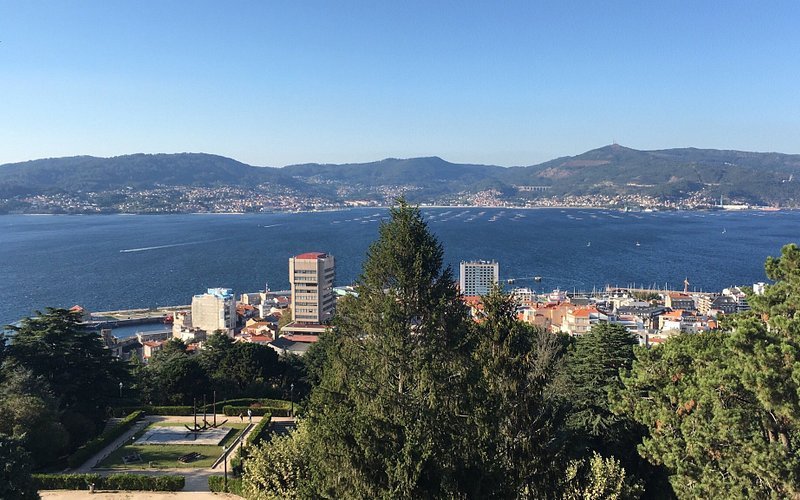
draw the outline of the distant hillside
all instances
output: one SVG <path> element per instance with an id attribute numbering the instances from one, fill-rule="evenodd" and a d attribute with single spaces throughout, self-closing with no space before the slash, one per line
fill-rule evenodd
<path id="1" fill-rule="evenodd" d="M 515 184 L 532 185 L 538 184 L 552 186 L 552 192 L 558 194 L 623 194 L 638 193 L 668 198 L 679 197 L 702 191 L 715 196 L 721 195 L 754 203 L 789 203 L 796 205 L 800 197 L 800 186 L 797 182 L 800 171 L 800 155 L 795 155 L 687 148 L 650 151 L 641 151 L 614 144 L 586 152 L 580 155 L 556 159 L 534 166 L 508 169 L 505 179 Z"/>
<path id="2" fill-rule="evenodd" d="M 0 166 L 0 196 L 9 196 L 59 192 L 100 191 L 127 188 L 140 189 L 151 188 L 158 185 L 205 186 L 251 186 L 266 182 L 296 184 L 280 170 L 255 167 L 221 156 L 197 153 L 181 153 L 177 154 L 137 154 L 106 158 L 86 156 L 46 159 L 42 159 Z"/>
<path id="3" fill-rule="evenodd" d="M 374 197 L 400 185 L 412 201 L 432 201 L 441 197 L 490 189 L 509 200 L 516 196 L 615 195 L 643 195 L 667 199 L 683 199 L 696 194 L 740 200 L 748 203 L 800 206 L 800 155 L 695 149 L 691 148 L 641 151 L 613 144 L 575 156 L 555 159 L 538 165 L 507 168 L 497 166 L 451 163 L 437 157 L 383 160 L 369 163 L 336 165 L 322 164 L 293 165 L 280 168 L 255 167 L 221 156 L 196 153 L 166 154 L 139 154 L 107 158 L 85 156 L 37 160 L 0 166 L 0 198 L 55 193 L 96 192 L 126 188 L 141 189 L 162 186 L 252 187 L 267 183 L 334 200 L 355 196 Z M 547 192 L 517 189 L 521 186 L 548 186 Z"/>

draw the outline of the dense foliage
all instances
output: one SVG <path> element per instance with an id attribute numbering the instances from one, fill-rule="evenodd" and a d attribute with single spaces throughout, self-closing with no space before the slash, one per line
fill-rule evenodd
<path id="1" fill-rule="evenodd" d="M 0 421 L 0 433 L 19 438 L 30 453 L 36 466 L 50 464 L 97 434 L 105 420 L 110 403 L 117 398 L 119 382 L 128 383 L 128 372 L 125 364 L 113 358 L 103 346 L 98 334 L 80 328 L 80 315 L 63 309 L 49 309 L 35 317 L 24 319 L 19 327 L 10 327 L 15 331 L 4 351 L 4 358 L 0 374 L 0 412 L 4 416 Z"/>
<path id="2" fill-rule="evenodd" d="M 183 343 L 176 339 L 171 340 L 145 364 L 134 363 L 135 384 L 134 388 L 142 402 L 151 405 L 202 405 L 204 396 L 209 409 L 215 392 L 218 401 L 246 397 L 254 398 L 273 396 L 290 399 L 290 385 L 302 376 L 296 372 L 295 360 L 288 358 L 279 358 L 276 352 L 267 346 L 251 343 L 235 343 L 224 334 L 216 333 L 211 335 L 199 354 L 190 354 Z M 298 396 L 303 396 L 304 385 L 298 383 L 294 393 Z M 218 411 L 222 411 L 222 406 L 218 406 Z"/>
<path id="3" fill-rule="evenodd" d="M 800 301 L 800 250 L 794 245 L 786 245 L 780 258 L 770 258 L 766 264 L 767 276 L 776 282 L 761 296 L 749 295 L 752 313 L 737 317 L 731 323 L 731 331 L 677 336 L 657 349 L 637 351 L 631 374 L 623 378 L 624 389 L 619 396 L 617 408 L 649 428 L 639 448 L 640 453 L 652 463 L 664 465 L 669 471 L 671 483 L 678 497 L 789 498 L 800 496 L 800 421 L 800 336 L 800 318 L 797 314 Z"/>
<path id="4" fill-rule="evenodd" d="M 31 475 L 31 463 L 29 453 L 21 446 L 20 441 L 0 433 L 0 498 L 26 500 L 39 498 L 36 485 Z"/>

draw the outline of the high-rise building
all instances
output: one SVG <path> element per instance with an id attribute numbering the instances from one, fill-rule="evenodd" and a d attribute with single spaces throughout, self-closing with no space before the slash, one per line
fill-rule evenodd
<path id="1" fill-rule="evenodd" d="M 462 261 L 460 264 L 460 279 L 459 284 L 462 295 L 469 296 L 484 295 L 488 294 L 494 284 L 499 281 L 499 264 L 495 261 L 477 260 L 479 261 Z"/>
<path id="2" fill-rule="evenodd" d="M 227 288 L 209 288 L 206 294 L 195 295 L 192 300 L 191 322 L 193 327 L 204 331 L 209 335 L 218 330 L 224 331 L 227 335 L 232 337 L 236 323 L 236 301 L 232 290 Z"/>
<path id="3" fill-rule="evenodd" d="M 335 270 L 334 256 L 320 252 L 308 252 L 296 256 L 289 259 L 289 276 L 291 287 L 291 295 L 293 322 L 283 328 L 283 332 L 310 333 L 322 333 L 325 329 L 324 324 L 332 318 L 335 308 L 335 295 L 333 289 Z"/>

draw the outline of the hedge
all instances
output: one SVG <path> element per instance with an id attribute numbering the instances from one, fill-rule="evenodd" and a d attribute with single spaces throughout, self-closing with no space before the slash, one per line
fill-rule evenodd
<path id="1" fill-rule="evenodd" d="M 265 415 L 260 422 L 253 427 L 246 440 L 245 447 L 239 446 L 231 460 L 231 471 L 233 475 L 240 476 L 243 471 L 243 462 L 247 457 L 249 447 L 259 443 L 266 437 L 266 432 L 269 428 L 269 424 L 271 421 L 271 415 Z"/>
<path id="2" fill-rule="evenodd" d="M 247 418 L 248 410 L 250 410 L 253 416 L 262 416 L 266 415 L 277 416 L 289 416 L 290 411 L 289 409 L 277 408 L 266 406 L 257 407 L 241 406 L 235 406 L 227 405 L 222 408 L 224 414 L 227 416 L 237 417 L 241 414 Z"/>
<path id="3" fill-rule="evenodd" d="M 133 474 L 113 474 L 104 477 L 98 474 L 92 473 L 88 474 L 34 474 L 33 477 L 37 490 L 87 490 L 90 484 L 94 483 L 95 489 L 116 490 L 165 491 L 179 491 L 183 489 L 185 484 L 185 477 L 173 475 L 152 476 Z"/>
<path id="4" fill-rule="evenodd" d="M 246 446 L 252 446 L 260 443 L 267 435 L 269 429 L 269 425 L 271 420 L 271 416 L 271 414 L 264 415 L 260 422 L 254 427 L 248 436 L 246 442 Z"/>
<path id="5" fill-rule="evenodd" d="M 266 408 L 266 410 L 276 416 L 288 416 L 288 412 L 292 405 L 290 401 L 276 399 L 260 398 L 242 398 L 238 399 L 225 400 L 217 402 L 217 408 L 223 408 L 223 414 L 225 405 L 244 409 L 245 416 L 248 408 L 252 409 L 255 415 L 261 415 L 256 412 L 258 408 Z M 124 416 L 134 411 L 140 410 L 150 415 L 193 416 L 193 406 L 158 406 L 144 405 L 142 406 L 124 407 L 112 408 L 112 412 L 113 416 L 118 417 Z M 208 402 L 205 406 L 206 411 L 210 411 L 214 405 Z M 197 413 L 202 414 L 204 406 L 201 405 L 197 406 Z M 234 413 L 225 415 L 232 416 L 238 416 L 239 410 Z"/>
<path id="6" fill-rule="evenodd" d="M 244 486 L 241 478 L 236 478 L 228 477 L 227 482 L 227 492 L 237 495 L 241 497 L 245 497 L 243 489 Z M 213 475 L 208 477 L 208 484 L 211 491 L 216 493 L 225 492 L 224 483 L 225 481 L 224 476 Z"/>
<path id="7" fill-rule="evenodd" d="M 68 457 L 67 462 L 70 467 L 78 467 L 84 463 L 114 440 L 123 434 L 132 427 L 134 423 L 144 415 L 143 411 L 139 410 L 131 413 L 127 416 L 115 426 L 78 448 L 73 454 Z"/>
<path id="8" fill-rule="evenodd" d="M 146 406 L 113 408 L 111 413 L 115 416 L 118 416 L 126 414 L 132 411 L 143 411 L 149 415 L 185 416 L 189 416 L 193 415 L 193 406 L 151 406 Z M 202 414 L 202 409 L 198 407 L 198 412 Z"/>

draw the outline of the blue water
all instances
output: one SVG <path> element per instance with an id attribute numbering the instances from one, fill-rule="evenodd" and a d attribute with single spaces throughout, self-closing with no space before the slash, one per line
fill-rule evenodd
<path id="1" fill-rule="evenodd" d="M 387 216 L 387 210 L 373 208 L 321 213 L 233 215 L 97 216 L 0 216 L 0 324 L 9 323 L 44 307 L 82 305 L 92 311 L 188 304 L 193 294 L 204 292 L 207 287 L 229 287 L 238 292 L 261 290 L 267 281 L 272 289 L 288 289 L 288 257 L 307 251 L 327 251 L 336 257 L 338 285 L 350 284 L 357 277 L 368 246 L 376 238 L 379 221 Z M 800 240 L 800 212 L 674 212 L 626 213 L 604 210 L 446 208 L 423 209 L 431 229 L 445 246 L 446 261 L 457 271 L 460 260 L 494 259 L 500 262 L 501 279 L 518 278 L 517 286 L 530 286 L 540 290 L 602 287 L 608 284 L 624 286 L 638 284 L 679 287 L 688 276 L 692 289 L 717 290 L 730 285 L 764 281 L 763 262 L 768 255 L 778 255 L 783 244 Z M 525 278 L 543 276 L 541 284 Z"/>

